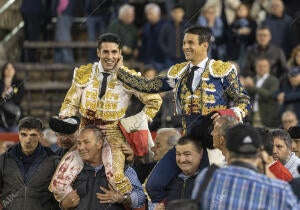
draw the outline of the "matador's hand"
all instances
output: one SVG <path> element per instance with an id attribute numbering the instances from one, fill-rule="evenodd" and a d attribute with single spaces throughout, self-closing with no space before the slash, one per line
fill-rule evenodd
<path id="1" fill-rule="evenodd" d="M 124 67 L 123 66 L 123 57 L 121 54 L 120 57 L 114 69 L 116 73 L 120 68 Z"/>

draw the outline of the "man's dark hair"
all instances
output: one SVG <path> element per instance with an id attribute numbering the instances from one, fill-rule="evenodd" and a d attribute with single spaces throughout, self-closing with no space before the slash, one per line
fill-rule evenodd
<path id="1" fill-rule="evenodd" d="M 23 129 L 35 129 L 41 132 L 43 129 L 43 124 L 41 120 L 37 118 L 30 116 L 28 116 L 23 118 L 19 121 L 18 125 L 18 129 L 19 131 Z"/>
<path id="2" fill-rule="evenodd" d="M 95 136 L 97 141 L 102 140 L 104 140 L 104 137 L 102 131 L 97 126 L 93 125 L 89 125 L 85 127 L 80 131 L 82 132 L 87 130 L 91 130 Z"/>
<path id="3" fill-rule="evenodd" d="M 271 131 L 271 133 L 274 141 L 274 138 L 278 138 L 284 141 L 288 149 L 291 150 L 292 142 L 292 140 L 289 134 L 286 130 L 280 129 L 275 129 Z"/>
<path id="4" fill-rule="evenodd" d="M 183 136 L 178 140 L 177 145 L 185 145 L 189 143 L 192 143 L 200 154 L 201 150 L 202 152 L 203 147 L 200 141 L 192 137 L 193 136 L 185 135 L 187 136 Z"/>
<path id="5" fill-rule="evenodd" d="M 100 49 L 102 43 L 105 42 L 112 42 L 117 44 L 120 50 L 122 48 L 122 44 L 121 39 L 117 34 L 111 33 L 105 33 L 98 37 L 98 48 Z"/>
<path id="6" fill-rule="evenodd" d="M 182 4 L 180 3 L 175 4 L 172 8 L 172 10 L 179 9 L 183 9 L 184 11 L 184 8 Z"/>
<path id="7" fill-rule="evenodd" d="M 190 27 L 185 30 L 185 35 L 186 33 L 198 35 L 199 37 L 199 44 L 204 43 L 202 42 L 206 42 L 210 43 L 211 42 L 211 38 L 212 34 L 211 33 L 211 29 L 210 29 L 207 27 L 196 26 L 192 26 Z"/>

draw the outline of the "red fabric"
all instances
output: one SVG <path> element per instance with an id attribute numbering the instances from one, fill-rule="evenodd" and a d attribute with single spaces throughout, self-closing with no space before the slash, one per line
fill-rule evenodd
<path id="1" fill-rule="evenodd" d="M 292 174 L 289 171 L 281 162 L 277 161 L 274 162 L 274 163 L 269 166 L 269 170 L 274 174 L 276 178 L 286 181 L 291 181 L 293 178 Z"/>
<path id="2" fill-rule="evenodd" d="M 221 110 L 216 111 L 222 116 L 230 116 L 238 120 L 240 120 L 238 118 L 232 109 L 224 109 L 222 110 Z"/>
<path id="3" fill-rule="evenodd" d="M 154 141 L 156 139 L 157 133 L 156 131 L 150 131 L 152 138 Z"/>
<path id="4" fill-rule="evenodd" d="M 18 142 L 19 140 L 19 138 L 18 133 L 0 133 L 0 141 L 11 141 Z"/>
<path id="5" fill-rule="evenodd" d="M 139 130 L 128 133 L 122 125 L 123 124 L 119 123 L 119 126 L 123 134 L 131 148 L 132 148 L 135 155 L 141 157 L 147 154 L 148 152 L 148 130 Z"/>

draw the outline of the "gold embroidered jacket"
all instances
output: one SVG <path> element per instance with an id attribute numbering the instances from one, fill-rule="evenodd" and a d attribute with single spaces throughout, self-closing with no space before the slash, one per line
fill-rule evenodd
<path id="1" fill-rule="evenodd" d="M 137 75 L 130 74 L 129 70 L 125 68 L 118 71 L 117 77 L 123 82 L 129 86 L 141 92 L 155 93 L 172 90 L 175 88 L 174 94 L 174 98 L 176 102 L 176 113 L 184 115 L 198 114 L 203 115 L 209 114 L 211 111 L 225 109 L 229 107 L 229 101 L 233 102 L 232 108 L 241 120 L 247 115 L 248 111 L 251 107 L 249 97 L 240 83 L 235 66 L 228 62 L 218 61 L 210 59 L 201 77 L 201 79 L 198 83 L 196 90 L 192 93 L 186 85 L 187 77 L 189 70 L 189 62 L 177 64 L 171 67 L 165 77 L 157 77 L 152 80 L 148 80 Z"/>
<path id="2" fill-rule="evenodd" d="M 65 116 L 74 116 L 78 110 L 82 116 L 91 119 L 101 119 L 105 121 L 113 121 L 118 120 L 124 117 L 132 95 L 133 94 L 137 96 L 145 106 L 143 110 L 149 119 L 152 119 L 156 114 L 161 106 L 162 100 L 158 94 L 154 94 L 142 93 L 135 90 L 126 85 L 117 79 L 115 73 L 108 77 L 106 92 L 100 100 L 99 95 L 103 75 L 100 73 L 104 71 L 100 62 L 98 63 L 90 64 L 81 66 L 75 69 L 72 84 L 68 91 L 60 110 L 60 115 Z M 131 71 L 131 74 L 138 74 L 134 71 Z"/>

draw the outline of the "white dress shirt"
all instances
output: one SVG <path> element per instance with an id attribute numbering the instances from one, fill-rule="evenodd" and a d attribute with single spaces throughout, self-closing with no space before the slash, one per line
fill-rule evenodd
<path id="1" fill-rule="evenodd" d="M 192 84 L 192 89 L 194 92 L 197 87 L 201 79 L 201 76 L 203 72 L 205 69 L 208 59 L 208 57 L 207 57 L 199 63 L 196 65 L 200 68 L 198 69 L 194 72 L 194 76 Z M 190 66 L 190 68 L 194 66 L 192 63 Z"/>

